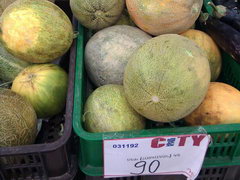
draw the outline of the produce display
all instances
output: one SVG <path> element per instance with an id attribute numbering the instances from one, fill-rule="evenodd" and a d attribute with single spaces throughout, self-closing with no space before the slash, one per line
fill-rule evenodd
<path id="1" fill-rule="evenodd" d="M 75 131 L 79 127 L 80 134 L 84 134 L 93 141 L 97 148 L 104 141 L 99 142 L 99 136 L 104 139 L 106 135 L 113 133 L 118 138 L 118 134 L 127 133 L 120 138 L 127 138 L 135 135 L 144 138 L 146 133 L 148 137 L 161 134 L 162 128 L 169 127 L 172 136 L 179 126 L 186 126 L 183 133 L 179 127 L 178 134 L 187 134 L 186 130 L 190 129 L 194 134 L 200 127 L 188 128 L 194 126 L 240 124 L 240 92 L 235 85 L 222 81 L 223 76 L 229 75 L 228 79 L 234 79 L 232 73 L 235 69 L 227 67 L 229 55 L 233 58 L 233 62 L 240 66 L 240 2 L 233 0 L 102 0 L 69 0 L 68 4 L 73 16 L 81 26 L 80 32 L 74 32 L 73 25 L 65 11 L 52 2 L 56 0 L 0 0 L 0 138 L 0 148 L 36 144 L 43 139 L 44 129 L 38 126 L 43 121 L 55 131 L 55 123 L 51 124 L 51 119 L 61 115 L 59 137 L 65 129 L 62 114 L 65 108 L 68 89 L 68 73 L 57 63 L 69 50 L 78 34 L 81 35 L 77 42 L 83 43 L 84 47 L 76 45 L 76 49 L 82 52 L 76 52 L 76 72 L 81 71 L 81 76 L 78 72 L 69 84 L 76 79 L 80 78 L 78 85 L 74 84 L 74 101 L 67 104 L 72 103 L 73 116 L 75 112 L 75 102 L 80 104 L 77 111 L 79 118 L 73 117 L 73 125 Z M 213 141 L 232 136 L 235 140 L 239 135 L 235 132 L 222 136 L 216 131 Z M 101 172 L 102 155 L 93 160 L 97 162 L 97 171 Z M 89 154 L 102 150 L 96 149 L 89 150 Z M 86 151 L 85 147 L 81 144 L 80 149 Z M 89 165 L 91 172 L 96 167 Z M 82 138 L 85 143 L 91 146 L 86 139 Z M 113 136 L 106 136 L 107 140 Z M 227 143 L 234 143 L 229 139 Z M 210 153 L 215 154 L 215 149 Z M 39 137 L 39 127 L 41 132 Z"/>
<path id="2" fill-rule="evenodd" d="M 85 61 L 86 69 L 89 74 L 90 79 L 93 81 L 96 86 L 99 86 L 107 84 L 123 84 L 123 78 L 124 70 L 129 58 L 135 50 L 151 38 L 148 34 L 135 27 L 124 25 L 116 25 L 104 29 L 95 33 L 88 42 L 85 49 Z"/>
<path id="3" fill-rule="evenodd" d="M 124 95 L 130 106 L 141 116 L 145 118 L 147 123 L 150 120 L 157 123 L 163 123 L 176 122 L 179 120 L 189 121 L 189 117 L 192 117 L 196 110 L 198 115 L 204 113 L 204 111 L 197 111 L 201 106 L 208 96 L 210 84 L 217 81 L 221 80 L 220 74 L 223 66 L 221 52 L 224 50 L 234 57 L 238 57 L 238 43 L 240 36 L 238 36 L 238 30 L 227 24 L 225 19 L 228 19 L 233 11 L 237 11 L 236 6 L 232 7 L 234 3 L 224 1 L 226 7 L 222 8 L 223 4 L 214 2 L 208 4 L 213 8 L 213 15 L 202 12 L 203 0 L 185 1 L 172 1 L 164 0 L 160 2 L 156 0 L 147 1 L 141 0 L 126 0 L 126 7 L 121 13 L 120 24 L 123 17 L 129 17 L 135 24 L 135 28 L 127 21 L 122 20 L 123 25 L 108 24 L 105 28 L 94 28 L 86 25 L 81 19 L 87 20 L 88 24 L 93 24 L 97 22 L 96 16 L 90 19 L 84 15 L 90 15 L 95 9 L 101 8 L 106 10 L 109 7 L 102 2 L 96 5 L 96 1 L 76 1 L 72 0 L 70 3 L 75 12 L 78 10 L 78 14 L 74 13 L 80 24 L 90 29 L 97 29 L 88 40 L 85 46 L 85 51 L 84 62 L 87 74 L 90 81 L 91 91 L 87 92 L 89 96 L 85 104 L 85 108 L 83 116 L 83 124 L 86 130 L 90 132 L 97 132 L 120 131 L 125 131 L 129 130 L 127 127 L 122 129 L 121 120 L 121 116 L 112 118 L 111 111 L 115 109 L 119 109 L 117 103 L 111 103 L 113 100 L 107 91 L 105 96 L 98 93 L 102 86 L 107 88 L 107 85 L 123 85 Z M 214 121 L 209 124 L 219 124 L 232 123 L 230 114 L 226 114 L 223 121 Z M 97 100 L 104 100 L 106 104 L 111 105 L 111 109 L 103 104 L 96 103 Z M 206 125 L 203 118 L 202 123 L 187 123 L 187 125 Z M 112 125 L 111 130 L 102 128 L 107 124 Z M 216 93 L 215 99 L 221 99 L 222 94 Z M 234 103 L 234 101 L 230 98 L 228 103 Z M 84 13 L 88 7 L 89 13 Z M 213 107 L 220 103 L 216 101 Z M 100 107 L 103 113 L 98 113 Z M 218 15 L 225 13 L 224 17 Z M 90 109 L 92 107 L 89 114 L 87 109 Z M 90 9 L 93 5 L 94 9 Z"/>
<path id="4" fill-rule="evenodd" d="M 37 133 L 41 128 L 41 122 L 58 115 L 63 111 L 65 106 L 68 86 L 68 75 L 63 68 L 61 68 L 55 60 L 65 54 L 68 50 L 73 42 L 74 34 L 72 24 L 69 18 L 64 11 L 54 4 L 46 0 L 18 0 L 12 1 L 10 6 L 5 6 L 11 1 L 0 1 L 5 8 L 0 18 L 1 25 L 0 26 L 1 30 L 0 37 L 0 99 L 0 147 L 14 146 L 34 144 L 37 137 Z"/>

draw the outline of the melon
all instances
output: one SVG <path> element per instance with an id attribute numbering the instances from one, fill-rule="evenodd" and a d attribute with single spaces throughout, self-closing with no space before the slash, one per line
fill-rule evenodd
<path id="1" fill-rule="evenodd" d="M 181 34 L 181 35 L 186 37 L 196 42 L 207 54 L 208 59 L 210 64 L 211 76 L 211 81 L 216 81 L 219 76 L 221 71 L 222 61 L 220 51 L 217 45 L 214 41 L 209 35 L 202 31 L 193 29 L 191 29 L 187 31 Z"/>
<path id="2" fill-rule="evenodd" d="M 0 16 L 6 8 L 11 4 L 17 0 L 0 0 Z M 54 0 L 50 0 L 48 1 L 55 2 L 55 0 Z"/>
<path id="3" fill-rule="evenodd" d="M 44 0 L 17 0 L 5 9 L 0 19 L 0 24 L 1 31 L 0 38 L 6 48 L 10 53 L 19 58 L 26 61 L 34 63 L 42 63 L 51 62 L 56 59 L 63 55 L 70 47 L 72 43 L 74 35 L 72 25 L 67 15 L 56 5 L 48 1 Z"/>
<path id="4" fill-rule="evenodd" d="M 6 89 L 0 88 L 0 143 L 0 147 L 4 147 L 24 145 L 30 144 L 34 143 L 37 133 L 37 117 L 35 112 L 33 108 L 29 102 L 23 97 L 15 93 L 8 89 Z"/>
<path id="5" fill-rule="evenodd" d="M 119 19 L 115 25 L 123 25 L 136 26 L 130 17 L 129 13 L 128 13 L 127 9 L 124 9 L 122 14 Z"/>
<path id="6" fill-rule="evenodd" d="M 68 78 L 67 74 L 62 68 L 57 65 L 53 64 L 41 64 L 37 65 L 32 65 L 27 67 L 20 73 L 18 75 L 13 82 L 11 90 L 19 94 L 27 99 L 31 103 L 35 110 L 37 114 L 38 118 L 45 118 L 50 117 L 59 113 L 63 110 L 65 104 L 67 92 Z"/>
<path id="7" fill-rule="evenodd" d="M 185 116 L 185 121 L 190 125 L 194 126 L 201 125 L 208 125 L 225 124 L 240 123 L 240 91 L 230 85 L 224 83 L 218 82 L 211 82 L 206 96 L 204 100 L 198 108 L 194 110 L 191 114 L 186 117 Z"/>
<path id="8" fill-rule="evenodd" d="M 129 104 L 126 100 L 124 90 L 122 85 L 118 85 L 108 84 L 110 85 L 105 85 L 98 88 L 89 96 L 87 100 L 84 108 L 84 112 L 83 119 L 85 127 L 88 132 L 113 132 L 120 131 L 137 130 L 144 129 L 145 125 L 145 121 L 143 117 L 138 114 Z"/>
<path id="9" fill-rule="evenodd" d="M 14 56 L 7 51 L 6 50 L 0 42 L 0 80 L 2 80 L 4 82 L 12 82 L 19 73 L 25 68 L 31 64 L 27 62 L 19 59 Z"/>
<path id="10" fill-rule="evenodd" d="M 126 0 L 127 8 L 131 17 L 136 25 L 145 31 L 153 35 L 157 35 L 173 33 L 182 33 L 188 29 L 194 24 L 198 17 L 200 13 L 203 4 L 203 0 L 160 0 L 162 1 L 156 0 Z"/>
<path id="11" fill-rule="evenodd" d="M 85 50 L 85 63 L 86 69 L 91 80 L 97 87 L 108 84 L 119 84 L 119 85 L 123 84 L 123 76 L 125 67 L 131 54 L 148 40 L 152 37 L 139 29 L 135 27 L 124 25 L 116 25 L 104 29 L 99 31 L 95 34 L 91 38 L 87 43 Z"/>
<path id="12" fill-rule="evenodd" d="M 195 109 L 197 108 L 204 98 L 207 91 L 210 80 L 210 69 L 207 57 L 203 50 L 194 42 L 185 37 L 175 34 L 166 34 L 150 39 L 131 56 L 125 69 L 124 76 L 124 88 L 127 100 L 138 113 L 150 120 L 161 122 L 169 122 L 178 120 L 189 114 Z"/>
<path id="13" fill-rule="evenodd" d="M 116 23 L 117 21 L 120 17 L 124 8 L 125 4 L 125 0 L 70 0 L 70 6 L 73 14 L 82 25 L 90 29 L 97 30 L 99 30 L 110 26 Z"/>
<path id="14" fill-rule="evenodd" d="M 0 8 L 1 12 L 0 10 L 1 14 L 2 14 L 3 11 L 11 4 L 16 1 L 18 0 L 0 0 Z M 47 0 L 53 3 L 56 1 L 54 0 Z"/>

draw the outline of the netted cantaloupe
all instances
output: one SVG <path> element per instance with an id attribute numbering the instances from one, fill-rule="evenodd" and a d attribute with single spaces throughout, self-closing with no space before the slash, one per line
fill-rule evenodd
<path id="1" fill-rule="evenodd" d="M 12 91 L 8 89 L 6 89 L 0 88 L 0 143 L 0 147 L 14 146 L 30 144 L 34 143 L 37 133 L 37 117 L 35 112 L 33 108 L 29 102 L 26 99 Z"/>
<path id="2" fill-rule="evenodd" d="M 202 8 L 203 0 L 126 0 L 126 4 L 128 9 L 128 11 L 134 22 L 138 26 L 145 31 L 153 35 L 156 35 L 172 33 L 182 33 L 188 29 L 194 24 L 198 17 Z"/>
<path id="3" fill-rule="evenodd" d="M 1 30 L 0 39 L 8 51 L 15 56 L 23 60 L 34 63 L 42 63 L 51 62 L 63 55 L 70 47 L 72 43 L 74 37 L 73 28 L 71 22 L 68 17 L 61 8 L 54 4 L 48 1 L 44 0 L 17 0 L 5 9 L 0 19 L 0 26 Z"/>
<path id="4" fill-rule="evenodd" d="M 123 84 L 123 78 L 124 70 L 129 58 L 133 52 L 137 49 L 148 40 L 151 39 L 151 36 L 139 29 L 135 27 L 124 25 L 116 25 L 104 29 L 99 31 L 93 36 L 91 38 L 88 42 L 85 49 L 85 61 L 86 69 L 90 78 L 95 85 L 99 86 L 107 84 Z"/>
<path id="5" fill-rule="evenodd" d="M 125 5 L 125 0 L 70 0 L 70 6 L 73 13 L 73 14 L 82 25 L 90 29 L 99 30 L 107 27 L 112 25 L 117 22 L 117 21 L 120 17 Z"/>
<path id="6" fill-rule="evenodd" d="M 133 54 L 130 58 L 125 70 L 124 77 L 124 88 L 126 95 L 128 101 L 137 112 L 149 119 L 162 122 L 169 122 L 179 120 L 192 112 L 196 108 L 197 108 L 204 98 L 210 81 L 210 70 L 208 60 L 204 51 L 194 42 L 185 37 L 175 34 L 166 34 L 151 39 L 136 51 Z"/>
<path id="7" fill-rule="evenodd" d="M 110 85 L 105 85 L 98 88 L 89 96 L 87 100 L 84 108 L 84 112 L 83 119 L 86 130 L 90 132 L 113 132 L 118 131 L 137 130 L 144 129 L 145 125 L 145 121 L 143 117 L 138 114 L 129 104 L 126 100 L 124 90 L 122 85 L 118 85 L 108 84 Z"/>
<path id="8" fill-rule="evenodd" d="M 222 61 L 220 51 L 217 45 L 209 35 L 202 31 L 193 29 L 189 29 L 189 30 L 181 34 L 181 35 L 186 37 L 196 42 L 207 54 L 208 59 L 210 64 L 211 76 L 211 81 L 216 81 L 219 76 L 221 71 Z"/>

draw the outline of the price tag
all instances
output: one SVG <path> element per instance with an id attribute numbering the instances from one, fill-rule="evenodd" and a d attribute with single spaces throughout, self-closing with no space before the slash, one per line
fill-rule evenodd
<path id="1" fill-rule="evenodd" d="M 166 136 L 152 137 L 142 138 L 120 139 L 103 140 L 104 160 L 104 178 L 121 177 L 130 176 L 153 175 L 159 175 L 182 174 L 186 176 L 190 180 L 194 180 L 198 175 L 202 166 L 203 161 L 211 138 L 210 135 L 204 134 L 193 134 L 189 135 Z"/>

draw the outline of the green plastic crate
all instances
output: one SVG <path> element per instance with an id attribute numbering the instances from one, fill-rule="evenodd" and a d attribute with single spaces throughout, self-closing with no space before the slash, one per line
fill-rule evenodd
<path id="1" fill-rule="evenodd" d="M 220 76 L 219 81 L 229 84 L 240 90 L 240 64 L 239 64 L 228 54 L 222 51 L 222 59 L 223 57 L 222 64 L 222 70 Z M 211 15 L 213 10 L 212 7 L 208 5 L 208 2 L 211 2 L 211 0 L 204 0 L 204 5 L 203 7 L 205 12 L 207 12 Z"/>
<path id="2" fill-rule="evenodd" d="M 74 98 L 73 121 L 73 128 L 80 140 L 78 156 L 80 169 L 86 174 L 90 176 L 103 176 L 103 160 L 102 145 L 103 139 L 112 139 L 127 138 L 146 137 L 168 135 L 189 134 L 194 133 L 205 132 L 212 135 L 213 142 L 208 149 L 203 166 L 204 168 L 213 167 L 240 165 L 240 124 L 217 125 L 197 127 L 182 127 L 181 123 L 176 125 L 181 127 L 168 127 L 160 128 L 154 122 L 149 121 L 147 125 L 148 129 L 135 131 L 118 132 L 108 133 L 90 133 L 84 130 L 82 120 L 83 107 L 89 88 L 84 67 L 84 48 L 86 42 L 91 35 L 91 32 L 79 25 L 78 28 L 79 34 L 77 44 L 76 65 Z M 224 81 L 230 84 L 232 84 L 236 82 L 231 74 L 235 74 L 234 69 L 237 64 L 233 61 L 229 61 L 229 56 L 224 53 L 223 56 L 223 65 L 225 67 L 221 76 L 226 77 Z M 240 83 L 234 84 L 239 86 Z M 239 80 L 240 78 L 240 71 L 239 73 Z"/>

